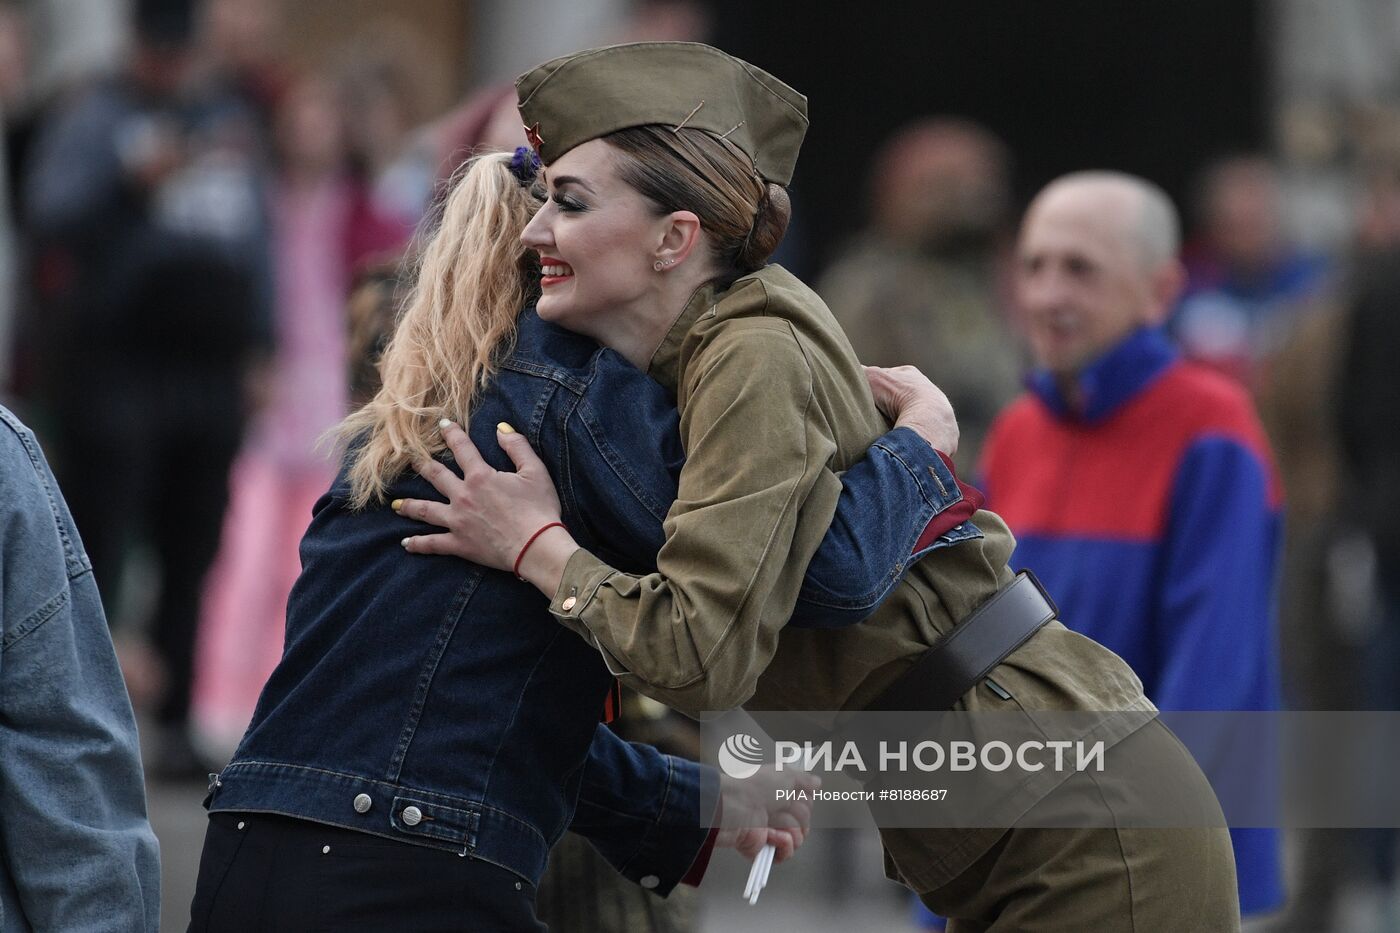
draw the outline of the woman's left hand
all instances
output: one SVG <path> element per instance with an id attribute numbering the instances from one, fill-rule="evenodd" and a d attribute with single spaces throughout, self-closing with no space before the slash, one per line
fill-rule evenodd
<path id="1" fill-rule="evenodd" d="M 444 420 L 442 434 L 464 475 L 460 478 L 436 459 L 417 466 L 418 472 L 449 500 L 445 503 L 413 499 L 396 499 L 391 506 L 400 514 L 448 530 L 443 533 L 412 536 L 403 540 L 403 547 L 412 553 L 453 555 L 494 569 L 511 570 L 523 547 L 541 527 L 560 520 L 561 510 L 558 496 L 548 471 L 523 436 L 504 424 L 498 426 L 497 439 L 516 467 L 516 473 L 497 471 L 485 462 L 465 431 L 458 424 Z"/>

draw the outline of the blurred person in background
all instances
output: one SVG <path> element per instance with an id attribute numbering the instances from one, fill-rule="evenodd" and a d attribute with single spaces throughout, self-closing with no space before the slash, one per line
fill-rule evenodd
<path id="1" fill-rule="evenodd" d="M 10 389 L 14 319 L 19 283 L 18 272 L 19 262 L 12 189 L 12 170 L 10 165 L 9 144 L 11 115 L 23 106 L 26 88 L 27 56 L 27 24 L 20 9 L 6 2 L 0 4 L 0 256 L 0 397 L 4 397 Z"/>
<path id="2" fill-rule="evenodd" d="M 487 85 L 475 91 L 449 113 L 417 131 L 394 170 L 402 177 L 418 177 L 423 184 L 418 194 L 420 213 L 426 214 L 445 197 L 453 177 L 462 163 L 472 155 L 492 151 L 511 151 L 527 142 L 516 108 L 514 86 L 508 83 Z"/>
<path id="3" fill-rule="evenodd" d="M 971 473 L 992 418 L 1019 388 L 1020 355 L 1002 314 L 1001 287 L 1010 203 L 1009 155 L 1001 141 L 979 125 L 951 118 L 929 118 L 904 127 L 876 154 L 870 176 L 870 223 L 819 281 L 818 290 L 843 326 L 859 358 L 868 365 L 913 364 L 944 388 L 957 413 L 962 433 L 956 461 L 963 472 Z"/>
<path id="4" fill-rule="evenodd" d="M 1284 695 L 1290 709 L 1336 711 L 1379 708 L 1364 674 L 1374 622 L 1374 547 L 1358 527 L 1364 499 L 1352 500 L 1353 481 L 1345 476 L 1339 432 L 1339 386 L 1347 376 L 1343 369 L 1344 342 L 1349 326 L 1349 295 L 1356 277 L 1353 270 L 1318 298 L 1271 356 L 1255 389 L 1260 415 L 1273 446 L 1287 495 L 1279 597 L 1280 634 Z M 1334 929 L 1334 915 L 1342 903 L 1358 901 L 1343 891 L 1357 884 L 1374 888 L 1384 875 L 1367 857 L 1370 834 L 1349 830 L 1312 828 L 1295 831 L 1288 910 L 1278 930 L 1314 931 Z M 1400 240 L 1400 198 L 1391 199 L 1390 218 L 1386 217 L 1383 174 L 1379 173 L 1352 224 L 1362 278 L 1370 278 L 1375 251 Z"/>
<path id="5" fill-rule="evenodd" d="M 0 405 L 0 610 L 0 929 L 7 933 L 30 933 L 34 930 L 70 933 L 157 933 L 160 908 L 160 868 L 157 842 L 148 823 L 136 725 L 83 544 L 35 436 L 7 409 Z"/>
<path id="6" fill-rule="evenodd" d="M 693 42 L 707 42 L 712 32 L 713 18 L 708 6 L 699 0 L 632 0 L 627 17 L 617 35 L 616 42 L 688 41 Z"/>
<path id="7" fill-rule="evenodd" d="M 432 191 L 433 181 L 450 174 L 455 165 L 447 167 L 442 177 L 433 172 L 444 168 L 413 157 L 419 137 L 411 132 L 418 120 L 410 70 L 388 52 L 379 51 L 357 60 L 341 78 L 345 99 L 345 111 L 353 117 L 346 122 L 351 168 L 360 186 L 352 220 L 352 247 L 361 255 L 397 253 L 402 250 L 427 208 L 423 193 Z"/>
<path id="8" fill-rule="evenodd" d="M 514 85 L 507 82 L 488 86 L 471 95 L 450 117 L 439 123 L 437 175 L 439 188 L 445 187 L 445 183 L 461 162 L 478 151 L 509 151 L 527 143 L 515 104 Z"/>
<path id="9" fill-rule="evenodd" d="M 222 91 L 241 100 L 256 116 L 270 137 L 273 130 L 280 99 L 293 79 L 284 51 L 285 27 L 280 0 L 206 0 L 199 9 L 199 59 L 194 63 L 199 80 L 219 86 Z"/>
<path id="10" fill-rule="evenodd" d="M 518 112 L 514 87 L 508 80 L 478 86 L 447 113 L 410 133 L 406 144 L 399 141 L 398 155 L 379 171 L 392 181 L 391 188 L 404 216 L 420 220 L 445 194 L 457 169 L 471 155 L 488 151 L 509 151 L 527 143 Z M 696 0 L 634 0 L 615 41 L 705 41 L 712 25 L 709 10 Z M 370 97 L 387 105 L 388 97 L 383 90 L 400 82 L 391 68 L 373 68 L 377 78 L 362 77 L 360 98 Z M 371 138 L 392 139 L 393 133 L 364 131 L 367 144 Z M 392 151 L 388 145 L 366 145 L 365 150 Z M 382 90 L 371 94 L 368 85 L 375 84 Z M 388 105 L 382 109 L 386 115 L 397 109 Z"/>
<path id="11" fill-rule="evenodd" d="M 221 747 L 231 748 L 246 727 L 258 693 L 281 653 L 287 596 L 300 569 L 297 547 L 315 504 L 336 473 L 334 452 L 318 442 L 348 411 L 346 302 L 353 270 L 363 259 L 352 240 L 352 215 L 363 194 L 349 170 L 343 115 L 337 89 L 324 77 L 308 75 L 290 85 L 277 112 L 277 164 L 270 205 L 275 289 L 275 343 L 267 376 L 267 396 L 251 420 L 244 444 L 230 474 L 230 497 L 218 554 L 207 579 L 203 605 L 195 709 L 200 729 Z"/>
<path id="12" fill-rule="evenodd" d="M 1280 705 L 1274 598 L 1281 491 L 1267 441 L 1249 398 L 1238 384 L 1183 360 L 1160 331 L 1183 283 L 1176 212 L 1167 196 L 1149 181 L 1117 173 L 1087 171 L 1053 181 L 1034 199 L 1024 219 L 1017 251 L 1016 296 L 1037 365 L 1026 392 L 997 419 L 985 447 L 982 472 L 989 503 L 1004 516 L 1018 538 L 1012 565 L 1035 568 L 1059 603 L 1067 625 L 1112 649 L 1133 667 L 1150 699 L 1162 710 L 1272 710 Z M 1281 907 L 1283 896 L 1276 829 L 1232 830 L 1243 914 L 1257 914 Z"/>
<path id="13" fill-rule="evenodd" d="M 1400 711 L 1400 546 L 1400 393 L 1396 362 L 1400 357 L 1400 154 L 1392 154 L 1368 172 L 1359 223 L 1355 278 L 1341 335 L 1341 360 L 1336 383 L 1335 414 L 1342 455 L 1344 484 L 1365 543 L 1350 555 L 1353 561 L 1371 567 L 1372 609 L 1361 635 L 1362 662 L 1359 679 L 1362 686 L 1361 709 Z M 1392 828 L 1369 832 L 1362 842 L 1365 875 L 1391 891 L 1388 908 L 1390 929 L 1400 928 L 1400 904 L 1393 900 L 1397 876 L 1397 834 Z"/>
<path id="14" fill-rule="evenodd" d="M 110 617 L 119 603 L 125 556 L 139 534 L 149 539 L 161 577 L 150 633 L 163 667 L 164 691 L 155 713 L 158 731 L 151 771 L 162 777 L 202 777 L 208 768 L 191 744 L 187 724 L 200 585 L 215 551 L 227 496 L 227 471 L 240 442 L 251 384 L 271 341 L 263 156 L 256 117 L 237 99 L 190 83 L 192 9 L 181 0 L 139 0 L 134 9 L 135 43 L 124 71 L 77 96 L 40 129 L 26 183 L 27 225 L 36 247 L 36 291 L 43 313 L 36 351 L 43 368 L 39 393 L 53 421 L 57 465 L 91 555 Z"/>
<path id="15" fill-rule="evenodd" d="M 1280 182 L 1276 167 L 1264 156 L 1249 155 L 1226 158 L 1208 167 L 1198 182 L 1196 209 L 1199 231 L 1183 252 L 1189 280 L 1171 322 L 1171 330 L 1185 354 L 1239 380 L 1252 389 L 1257 384 L 1269 356 L 1286 340 L 1291 329 L 1327 285 L 1330 269 L 1325 258 L 1294 246 L 1284 228 Z"/>

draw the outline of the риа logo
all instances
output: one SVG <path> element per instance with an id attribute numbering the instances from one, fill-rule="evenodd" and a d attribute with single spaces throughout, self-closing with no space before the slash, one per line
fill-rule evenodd
<path id="1" fill-rule="evenodd" d="M 762 743 L 748 734 L 740 733 L 731 736 L 722 744 L 718 752 L 718 763 L 723 772 L 733 778 L 742 779 L 751 777 L 758 772 L 764 760 Z"/>

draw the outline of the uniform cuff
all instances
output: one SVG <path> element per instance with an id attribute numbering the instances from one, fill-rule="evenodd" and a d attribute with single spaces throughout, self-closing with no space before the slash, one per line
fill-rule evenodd
<path id="1" fill-rule="evenodd" d="M 576 549 L 566 563 L 559 585 L 550 603 L 549 610 L 558 621 L 579 634 L 599 650 L 610 673 L 620 678 L 630 674 L 589 628 L 585 614 L 595 598 L 600 587 L 618 571 L 585 549 Z"/>
<path id="2" fill-rule="evenodd" d="M 579 619 L 601 583 L 616 571 L 586 549 L 580 547 L 567 559 L 559 585 L 551 601 L 549 612 L 562 619 Z"/>

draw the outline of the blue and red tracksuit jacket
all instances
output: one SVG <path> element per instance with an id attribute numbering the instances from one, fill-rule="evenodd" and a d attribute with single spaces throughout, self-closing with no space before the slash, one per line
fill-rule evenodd
<path id="1" fill-rule="evenodd" d="M 1280 705 L 1274 593 L 1280 533 L 1281 489 L 1262 427 L 1244 390 L 1225 377 L 1182 359 L 1160 330 L 1142 328 L 1081 373 L 1082 412 L 1073 412 L 1048 372 L 1031 375 L 1026 392 L 999 415 L 984 449 L 981 484 L 989 505 L 1005 519 L 1018 539 L 1013 565 L 1034 569 L 1058 603 L 1065 624 L 1120 654 L 1140 676 L 1148 696 L 1163 710 L 1269 710 Z M 1242 912 L 1249 914 L 1277 908 L 1283 900 L 1277 831 L 1272 829 L 1233 830 Z"/>

